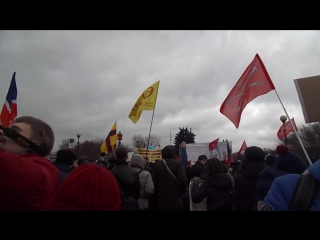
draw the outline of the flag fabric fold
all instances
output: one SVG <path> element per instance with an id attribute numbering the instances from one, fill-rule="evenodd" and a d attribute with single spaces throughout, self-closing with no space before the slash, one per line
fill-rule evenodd
<path id="1" fill-rule="evenodd" d="M 116 132 L 116 122 L 115 122 L 108 135 L 103 142 L 101 146 L 100 151 L 105 153 L 108 154 L 112 153 L 114 150 L 116 146 L 117 137 Z"/>
<path id="2" fill-rule="evenodd" d="M 209 143 L 209 151 L 210 151 L 214 150 L 217 146 L 218 144 L 219 138 L 216 139 Z"/>
<path id="3" fill-rule="evenodd" d="M 277 136 L 280 141 L 282 140 L 291 133 L 295 131 L 294 130 L 291 125 L 290 122 L 291 121 L 287 121 L 283 124 L 282 124 L 277 133 Z M 298 129 L 295 122 L 294 118 L 291 118 L 292 124 L 293 124 L 296 131 L 298 131 Z"/>
<path id="4" fill-rule="evenodd" d="M 3 127 L 7 127 L 12 124 L 17 115 L 17 96 L 18 92 L 17 91 L 16 80 L 15 78 L 16 72 L 14 72 L 12 78 L 8 92 L 1 112 L 0 119 L 1 124 Z"/>
<path id="5" fill-rule="evenodd" d="M 135 123 L 139 120 L 143 110 L 153 110 L 155 109 L 158 91 L 160 80 L 158 80 L 158 81 L 146 89 L 140 96 L 132 108 L 128 116 L 132 121 L 134 123 Z"/>
<path id="6" fill-rule="evenodd" d="M 243 152 L 247 149 L 247 145 L 245 141 L 243 141 L 243 143 L 240 149 L 237 154 L 239 157 L 242 151 Z"/>
<path id="7" fill-rule="evenodd" d="M 220 112 L 224 115 L 238 128 L 240 123 L 241 115 L 243 111 L 247 104 L 257 97 L 261 95 L 265 94 L 275 89 L 274 85 L 259 55 L 256 54 L 253 60 L 246 69 L 231 91 L 222 104 L 220 108 Z"/>

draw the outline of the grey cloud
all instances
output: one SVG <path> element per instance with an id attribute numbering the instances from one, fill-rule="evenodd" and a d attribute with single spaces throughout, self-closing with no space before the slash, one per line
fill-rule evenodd
<path id="1" fill-rule="evenodd" d="M 134 125 L 128 117 L 131 108 L 143 91 L 159 79 L 160 85 L 151 134 L 161 136 L 161 145 L 170 144 L 170 130 L 173 138 L 181 126 L 191 128 L 196 135 L 196 142 L 208 142 L 218 138 L 233 141 L 233 151 L 238 151 L 244 139 L 250 145 L 258 145 L 262 147 L 274 147 L 277 140 L 276 134 L 281 124 L 279 117 L 285 113 L 274 91 L 258 97 L 248 104 L 242 114 L 239 130 L 219 111 L 221 104 L 254 57 L 257 52 L 263 61 L 282 101 L 290 116 L 295 118 L 298 125 L 305 122 L 293 80 L 297 78 L 319 75 L 318 64 L 320 57 L 320 49 L 318 42 L 320 35 L 319 31 L 7 31 L 1 30 L 0 35 L 0 95 L 4 102 L 13 72 L 16 71 L 18 94 L 18 115 L 33 115 L 46 121 L 53 126 L 56 136 L 55 151 L 63 138 L 75 138 L 78 132 L 82 134 L 80 141 L 106 137 L 114 122 L 117 121 L 118 128 L 123 134 L 123 142 L 130 144 L 132 135 L 140 134 L 148 137 L 153 111 L 143 111 L 140 120 Z"/>

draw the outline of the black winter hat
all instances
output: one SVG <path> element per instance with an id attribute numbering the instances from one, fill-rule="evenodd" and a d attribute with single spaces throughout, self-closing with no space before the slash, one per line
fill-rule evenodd
<path id="1" fill-rule="evenodd" d="M 168 145 L 166 146 L 161 150 L 162 158 L 174 158 L 175 154 L 175 147 L 172 145 Z"/>
<path id="2" fill-rule="evenodd" d="M 246 164 L 254 162 L 259 162 L 264 161 L 265 157 L 265 153 L 264 152 L 260 147 L 252 146 L 250 147 L 248 147 L 245 151 L 245 158 L 244 160 L 245 164 Z"/>
<path id="3" fill-rule="evenodd" d="M 266 155 L 265 159 L 266 163 L 268 166 L 272 165 L 276 165 L 275 164 L 277 160 L 278 156 L 277 156 L 273 154 L 270 154 Z"/>
<path id="4" fill-rule="evenodd" d="M 69 166 L 73 164 L 73 163 L 77 158 L 75 154 L 69 149 L 62 149 L 57 152 L 57 156 L 55 162 L 59 163 L 63 163 L 68 165 Z"/>

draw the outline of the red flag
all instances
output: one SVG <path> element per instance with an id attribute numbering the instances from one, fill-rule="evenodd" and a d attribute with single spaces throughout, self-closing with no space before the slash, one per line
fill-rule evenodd
<path id="1" fill-rule="evenodd" d="M 222 104 L 220 108 L 220 112 L 225 115 L 238 129 L 242 112 L 248 103 L 254 99 L 259 96 L 267 93 L 275 88 L 271 79 L 261 59 L 257 53 L 253 60 L 249 65 L 244 72 Z"/>
<path id="2" fill-rule="evenodd" d="M 15 75 L 16 74 L 14 71 L 13 75 L 8 92 L 1 112 L 0 118 L 1 124 L 3 127 L 7 127 L 12 124 L 14 120 L 17 115 L 17 88 L 16 84 Z"/>
<path id="3" fill-rule="evenodd" d="M 211 151 L 216 148 L 218 144 L 219 138 L 217 138 L 217 139 L 209 143 L 209 151 Z"/>
<path id="4" fill-rule="evenodd" d="M 280 141 L 286 137 L 284 136 L 286 136 L 290 133 L 294 132 L 294 131 L 290 123 L 290 121 L 287 121 L 283 124 L 282 124 L 277 133 L 278 138 Z M 296 124 L 294 120 L 294 118 L 291 119 L 293 125 L 294 125 L 295 130 L 298 131 Z"/>
<path id="5" fill-rule="evenodd" d="M 240 149 L 237 154 L 239 156 L 240 156 L 241 152 L 245 151 L 247 148 L 246 142 L 244 140 L 243 143 Z"/>
<path id="6" fill-rule="evenodd" d="M 234 162 L 232 163 L 236 162 L 234 154 L 231 154 L 231 157 L 230 162 Z"/>

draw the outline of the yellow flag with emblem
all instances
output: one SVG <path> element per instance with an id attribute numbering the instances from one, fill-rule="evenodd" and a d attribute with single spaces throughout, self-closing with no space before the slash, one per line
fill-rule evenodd
<path id="1" fill-rule="evenodd" d="M 143 110 L 154 110 L 155 108 L 157 97 L 160 80 L 158 80 L 158 81 L 146 89 L 141 95 L 136 102 L 132 108 L 131 112 L 130 112 L 128 117 L 132 120 L 133 123 L 136 123 L 140 118 L 141 114 Z"/>

